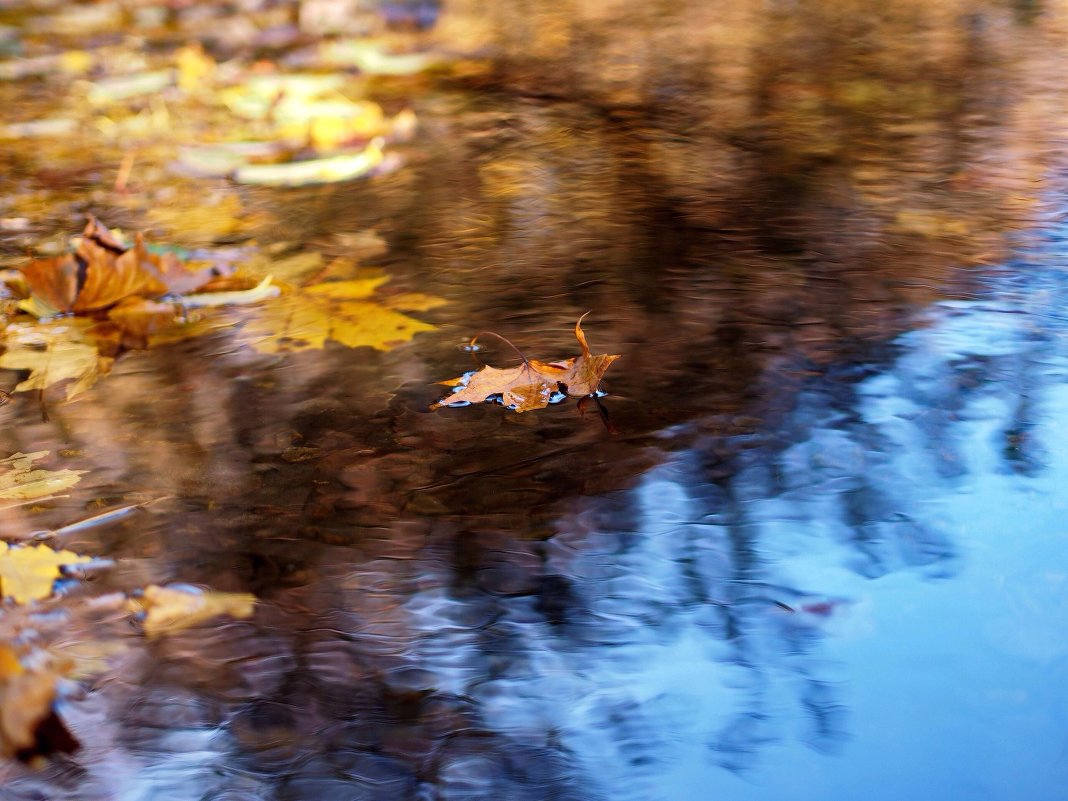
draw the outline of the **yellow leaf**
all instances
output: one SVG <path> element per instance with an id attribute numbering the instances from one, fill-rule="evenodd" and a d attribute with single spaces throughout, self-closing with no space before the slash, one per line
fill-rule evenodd
<path id="1" fill-rule="evenodd" d="M 279 288 L 272 284 L 272 277 L 268 276 L 253 288 L 245 290 L 207 292 L 185 296 L 181 301 L 181 305 L 187 308 L 256 304 L 269 298 L 277 297 L 280 292 Z"/>
<path id="2" fill-rule="evenodd" d="M 204 80 L 209 78 L 214 73 L 216 65 L 213 59 L 205 53 L 199 44 L 180 48 L 175 55 L 176 62 L 178 69 L 178 85 L 184 91 L 191 91 L 199 87 Z"/>
<path id="3" fill-rule="evenodd" d="M 92 67 L 94 63 L 94 57 L 86 51 L 74 50 L 62 53 L 59 57 L 59 66 L 62 71 L 71 74 L 82 74 L 88 72 Z"/>
<path id="4" fill-rule="evenodd" d="M 356 280 L 331 282 L 291 292 L 260 308 L 257 315 L 244 326 L 241 334 L 257 350 L 268 353 L 322 349 L 328 339 L 353 348 L 366 346 L 385 351 L 411 339 L 417 333 L 433 330 L 434 326 L 408 316 L 369 299 L 386 277 Z"/>
<path id="5" fill-rule="evenodd" d="M 66 469 L 52 471 L 32 468 L 33 463 L 47 455 L 48 450 L 29 454 L 18 453 L 0 461 L 0 466 L 10 468 L 0 475 L 0 499 L 9 500 L 26 500 L 46 497 L 76 485 L 85 471 L 77 471 Z"/>
<path id="6" fill-rule="evenodd" d="M 196 242 L 209 241 L 239 233 L 256 220 L 252 217 L 244 218 L 241 200 L 236 194 L 225 195 L 217 204 L 200 203 L 185 205 L 169 204 L 156 206 L 148 210 L 147 215 L 151 222 L 170 231 L 185 232 L 192 232 L 191 236 L 186 236 L 183 241 L 192 241 Z"/>
<path id="7" fill-rule="evenodd" d="M 271 277 L 285 283 L 297 283 L 321 270 L 323 266 L 323 258 L 321 253 L 310 251 L 306 251 L 280 258 L 276 258 L 267 253 L 259 253 L 255 255 L 242 265 L 242 269 L 257 275 Z"/>
<path id="8" fill-rule="evenodd" d="M 54 551 L 45 545 L 14 547 L 10 547 L 5 543 L 0 542 L 0 594 L 11 597 L 18 603 L 27 603 L 31 601 L 45 598 L 51 595 L 54 580 L 61 575 L 59 567 L 91 561 L 89 557 L 85 557 L 66 550 Z"/>
<path id="9" fill-rule="evenodd" d="M 0 683 L 0 756 L 10 759 L 21 752 L 33 747 L 37 738 L 37 729 L 51 713 L 56 694 L 56 682 L 58 677 L 52 672 L 44 669 L 31 672 L 21 670 Z"/>
<path id="10" fill-rule="evenodd" d="M 145 588 L 143 597 L 134 603 L 142 608 L 146 614 L 143 624 L 145 634 L 150 637 L 182 630 L 221 615 L 227 615 L 238 618 L 246 618 L 252 615 L 256 599 L 254 595 L 246 593 L 205 592 L 195 588 L 150 586 Z"/>
<path id="11" fill-rule="evenodd" d="M 101 375 L 109 370 L 113 360 L 100 355 L 95 339 L 88 332 L 89 321 L 64 320 L 51 323 L 14 323 L 7 326 L 4 344 L 6 350 L 0 358 L 0 368 L 30 370 L 30 376 L 15 386 L 15 391 L 41 390 L 68 380 L 73 380 L 66 393 L 68 400 L 91 387 Z"/>

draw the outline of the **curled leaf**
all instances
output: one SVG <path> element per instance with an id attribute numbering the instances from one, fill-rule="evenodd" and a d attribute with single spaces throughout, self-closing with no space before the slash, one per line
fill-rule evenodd
<path id="1" fill-rule="evenodd" d="M 478 371 L 441 383 L 458 388 L 450 395 L 437 402 L 431 408 L 466 403 L 479 403 L 499 398 L 500 403 L 518 413 L 547 407 L 555 395 L 564 394 L 575 397 L 583 397 L 596 393 L 603 375 L 619 355 L 596 355 L 591 353 L 581 326 L 582 317 L 575 325 L 575 335 L 583 351 L 580 356 L 555 362 L 524 359 L 522 364 L 511 368 L 501 369 L 487 366 Z"/>

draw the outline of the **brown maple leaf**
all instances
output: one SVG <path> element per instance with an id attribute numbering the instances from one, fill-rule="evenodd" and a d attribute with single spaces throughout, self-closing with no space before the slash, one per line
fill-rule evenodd
<path id="1" fill-rule="evenodd" d="M 148 251 L 141 234 L 137 235 L 133 247 L 128 247 L 119 242 L 109 230 L 90 215 L 86 226 L 74 252 L 51 258 L 32 260 L 21 269 L 33 295 L 48 306 L 60 312 L 88 313 L 104 310 L 128 298 L 156 298 L 169 293 L 180 294 L 196 289 L 212 279 L 215 271 L 208 269 L 196 272 L 188 270 L 174 254 L 157 255 Z"/>
<path id="2" fill-rule="evenodd" d="M 584 315 L 576 322 L 575 333 L 582 350 L 581 355 L 561 361 L 545 362 L 526 358 L 520 353 L 523 363 L 515 367 L 503 369 L 487 366 L 476 372 L 440 383 L 458 388 L 453 393 L 434 404 L 431 408 L 468 403 L 481 403 L 498 397 L 501 404 L 519 413 L 546 407 L 558 392 L 574 397 L 585 397 L 595 394 L 606 371 L 619 355 L 592 355 L 581 325 Z"/>

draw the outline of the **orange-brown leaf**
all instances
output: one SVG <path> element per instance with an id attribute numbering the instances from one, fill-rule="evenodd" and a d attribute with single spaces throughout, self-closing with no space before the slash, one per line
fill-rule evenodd
<path id="1" fill-rule="evenodd" d="M 432 408 L 460 403 L 480 403 L 498 395 L 502 404 L 516 412 L 523 412 L 547 407 L 555 393 L 562 392 L 575 397 L 583 397 L 596 393 L 601 380 L 607 370 L 620 355 L 595 355 L 590 352 L 579 318 L 575 328 L 575 334 L 583 351 L 580 356 L 556 362 L 529 360 L 513 368 L 501 369 L 488 366 L 476 372 L 440 383 L 461 388 L 436 403 Z"/>
<path id="2" fill-rule="evenodd" d="M 58 257 L 32 260 L 20 268 L 33 295 L 57 311 L 68 312 L 72 310 L 78 291 L 79 264 L 73 254 L 66 254 Z"/>
<path id="3" fill-rule="evenodd" d="M 145 347 L 150 338 L 167 332 L 175 327 L 177 320 L 175 305 L 141 298 L 127 298 L 108 311 L 108 318 L 121 329 L 123 342 L 128 347 Z"/>
<path id="4" fill-rule="evenodd" d="M 197 290 L 216 278 L 216 271 L 210 267 L 197 270 L 187 268 L 179 258 L 171 253 L 157 255 L 147 250 L 142 236 L 138 234 L 132 247 L 127 247 L 91 215 L 74 253 L 48 259 L 34 259 L 21 269 L 33 295 L 46 305 L 60 312 L 88 313 L 104 311 L 129 298 L 153 299 L 168 293 L 183 294 Z"/>
<path id="5" fill-rule="evenodd" d="M 168 289 L 145 248 L 142 238 L 139 234 L 134 247 L 118 253 L 100 236 L 83 236 L 75 253 L 87 264 L 85 282 L 74 303 L 74 312 L 82 312 L 105 309 L 128 297 L 157 297 L 166 293 Z"/>

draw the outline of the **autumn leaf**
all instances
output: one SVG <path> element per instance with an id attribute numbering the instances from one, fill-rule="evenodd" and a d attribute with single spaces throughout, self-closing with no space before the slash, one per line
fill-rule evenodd
<path id="1" fill-rule="evenodd" d="M 34 259 L 20 267 L 34 298 L 57 312 L 87 313 L 107 309 L 129 297 L 154 299 L 166 294 L 181 294 L 192 291 L 210 281 L 215 276 L 215 269 L 210 267 L 194 271 L 187 269 L 173 253 L 159 255 L 148 251 L 142 236 L 138 234 L 132 247 L 127 247 L 110 231 L 91 216 L 73 252 L 48 259 Z"/>
<path id="2" fill-rule="evenodd" d="M 24 666 L 16 650 L 7 645 L 0 645 L 0 757 L 27 759 L 36 754 L 59 751 L 70 753 L 77 749 L 78 743 L 56 716 L 53 706 L 57 696 L 57 685 L 60 675 L 48 665 Z"/>
<path id="3" fill-rule="evenodd" d="M 416 333 L 433 330 L 433 326 L 401 313 L 383 302 L 377 302 L 371 299 L 377 287 L 389 279 L 377 278 L 329 282 L 291 291 L 256 309 L 256 315 L 242 328 L 242 337 L 257 350 L 266 353 L 322 349 L 328 339 L 353 348 L 367 346 L 384 351 L 411 339 Z M 413 296 L 419 307 L 426 308 L 425 296 Z"/>
<path id="4" fill-rule="evenodd" d="M 44 498 L 69 488 L 78 483 L 84 471 L 65 469 L 52 471 L 33 467 L 34 462 L 38 461 L 48 455 L 48 450 L 27 454 L 19 452 L 0 461 L 0 467 L 8 468 L 0 474 L 0 499 L 17 501 Z"/>
<path id="5" fill-rule="evenodd" d="M 453 393 L 435 404 L 430 408 L 495 400 L 516 412 L 523 412 L 547 407 L 555 395 L 562 393 L 574 397 L 584 397 L 596 393 L 603 375 L 619 355 L 596 355 L 591 353 L 581 325 L 583 315 L 575 325 L 575 335 L 583 351 L 580 356 L 557 362 L 546 362 L 524 358 L 522 364 L 512 368 L 501 369 L 487 366 L 478 371 L 441 383 L 458 388 Z"/>
<path id="6" fill-rule="evenodd" d="M 233 172 L 233 180 L 243 184 L 282 187 L 293 187 L 333 183 L 351 180 L 378 172 L 384 163 L 381 138 L 375 138 L 359 153 L 275 164 L 250 164 L 239 167 Z"/>
<path id="7" fill-rule="evenodd" d="M 60 567 L 92 561 L 89 557 L 84 557 L 67 550 L 55 551 L 43 544 L 32 546 L 10 546 L 0 541 L 0 595 L 13 598 L 18 604 L 46 598 L 51 595 L 54 580 L 61 575 Z"/>
<path id="8" fill-rule="evenodd" d="M 114 359 L 101 355 L 97 338 L 92 335 L 87 321 L 64 320 L 50 323 L 14 323 L 7 326 L 4 344 L 6 350 L 0 357 L 0 367 L 19 370 L 30 370 L 30 375 L 15 387 L 15 391 L 43 390 L 68 380 L 74 380 L 67 388 L 66 397 L 71 399 L 92 386 L 100 376 L 110 369 Z"/>
<path id="9" fill-rule="evenodd" d="M 215 617 L 226 615 L 237 618 L 246 618 L 252 615 L 256 599 L 254 595 L 246 593 L 207 592 L 193 587 L 166 587 L 151 585 L 144 589 L 142 597 L 131 602 L 133 606 L 146 612 L 143 624 L 145 634 L 150 638 L 188 628 Z"/>
<path id="10" fill-rule="evenodd" d="M 7 326 L 3 344 L 6 349 L 0 357 L 0 368 L 31 371 L 29 376 L 15 387 L 16 392 L 42 390 L 69 380 L 74 382 L 67 386 L 66 396 L 69 400 L 91 387 L 99 377 L 109 371 L 114 359 L 102 355 L 99 347 L 101 338 L 91 333 L 91 321 L 70 319 L 48 323 L 12 323 Z"/>

